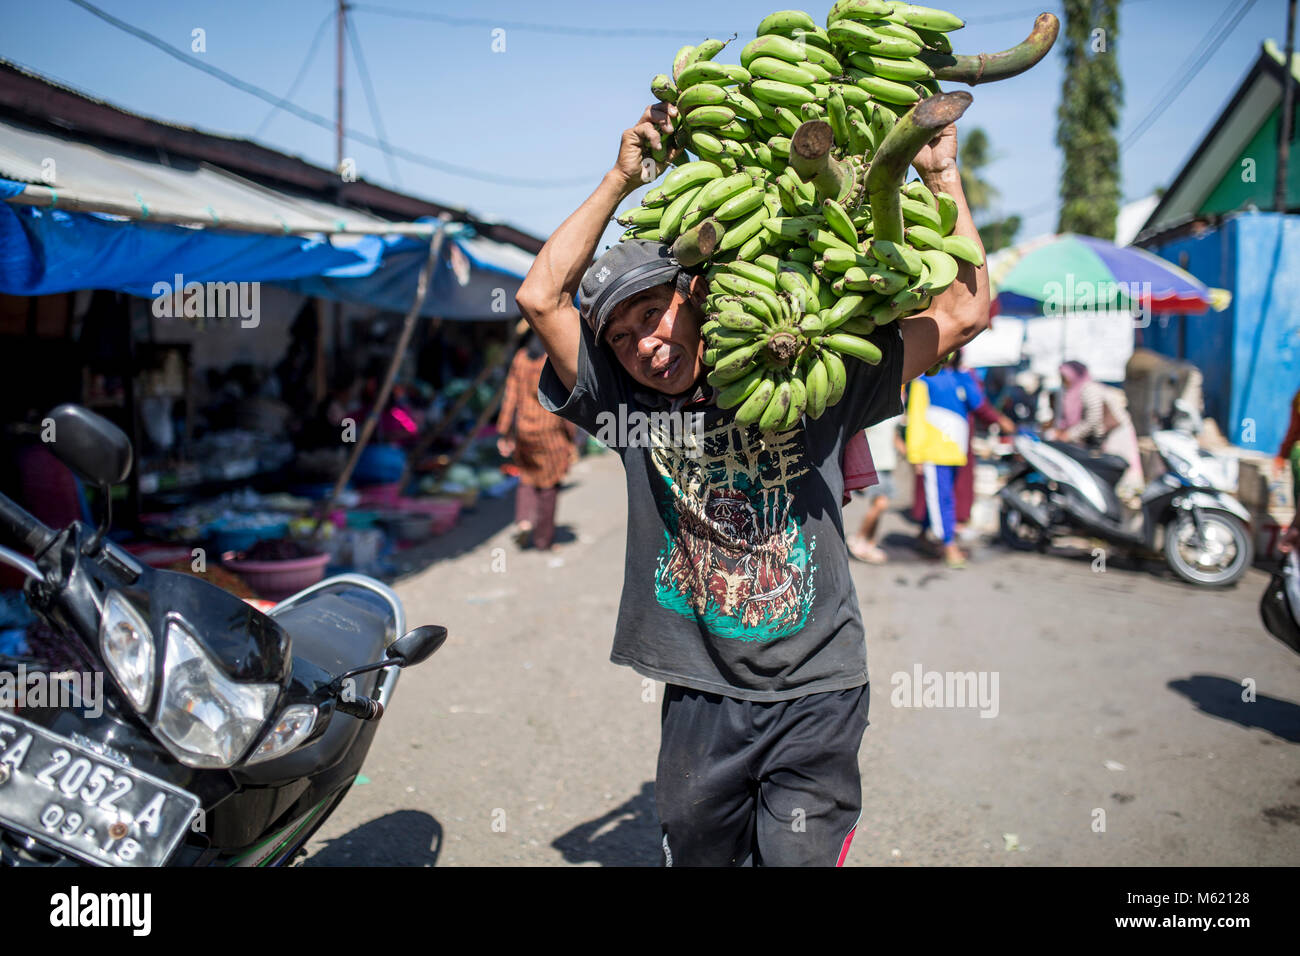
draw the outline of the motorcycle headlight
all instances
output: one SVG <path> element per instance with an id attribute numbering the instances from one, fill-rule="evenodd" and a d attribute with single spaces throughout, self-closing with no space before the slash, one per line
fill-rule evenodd
<path id="1" fill-rule="evenodd" d="M 318 714 L 317 706 L 306 704 L 293 704 L 283 710 L 275 723 L 245 762 L 250 765 L 268 760 L 295 749 L 309 736 L 315 725 Z"/>
<path id="2" fill-rule="evenodd" d="M 169 621 L 166 636 L 165 672 L 160 709 L 155 729 L 163 742 L 182 763 L 192 767 L 223 768 L 232 766 L 246 749 L 265 722 L 279 691 L 278 685 L 271 683 L 240 683 L 227 677 L 188 631 L 175 621 Z"/>
<path id="3" fill-rule="evenodd" d="M 1204 477 L 1198 465 L 1179 454 L 1170 450 L 1166 450 L 1165 457 L 1167 462 L 1174 471 L 1192 485 L 1203 486 L 1208 486 L 1209 482 Z"/>
<path id="4" fill-rule="evenodd" d="M 99 631 L 99 643 L 105 661 L 114 677 L 138 712 L 147 711 L 152 700 L 154 687 L 155 645 L 151 630 L 142 616 L 120 592 L 113 590 L 106 595 Z"/>

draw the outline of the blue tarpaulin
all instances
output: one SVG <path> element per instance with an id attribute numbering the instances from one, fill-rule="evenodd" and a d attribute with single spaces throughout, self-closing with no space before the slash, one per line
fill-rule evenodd
<path id="1" fill-rule="evenodd" d="M 126 220 L 116 216 L 0 203 L 0 292 L 16 295 L 44 295 L 86 289 L 109 289 L 152 298 L 156 283 L 174 284 L 178 273 L 185 282 L 268 282 L 305 294 L 401 313 L 411 308 L 418 274 L 428 254 L 428 239 L 393 235 L 333 236 L 270 235 Z M 476 236 L 471 227 L 452 223 L 422 313 L 460 320 L 501 320 L 518 316 L 513 297 L 533 258 L 527 252 Z M 0 199 L 20 193 L 25 184 L 0 179 Z"/>

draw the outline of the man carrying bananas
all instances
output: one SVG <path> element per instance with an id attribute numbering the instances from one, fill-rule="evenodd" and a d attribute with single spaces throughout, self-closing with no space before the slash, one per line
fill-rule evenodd
<path id="1" fill-rule="evenodd" d="M 843 531 L 841 455 L 848 440 L 871 424 L 901 413 L 900 387 L 978 334 L 988 323 L 988 286 L 984 267 L 963 262 L 958 278 L 922 315 L 883 326 L 869 337 L 883 354 L 878 365 L 847 361 L 842 400 L 816 420 L 808 417 L 778 435 L 735 423 L 735 412 L 714 405 L 701 335 L 707 280 L 682 269 L 666 247 L 650 241 L 620 242 L 591 264 L 599 239 L 620 203 L 641 185 L 642 154 L 662 149 L 661 135 L 671 132 L 677 108 L 658 103 L 623 133 L 617 161 L 589 198 L 548 238 L 518 293 L 517 304 L 549 352 L 538 393 L 544 407 L 596 434 L 601 416 L 658 412 L 703 414 L 704 429 L 685 433 L 687 448 L 658 440 L 618 449 L 626 471 L 628 525 L 624 580 L 611 660 L 666 684 L 655 792 L 667 865 L 840 865 L 847 853 L 862 808 L 858 752 L 867 721 L 869 691 L 863 621 L 852 582 Z M 956 167 L 956 131 L 951 125 L 919 152 L 912 164 L 928 187 L 951 194 L 960 206 L 956 232 L 978 243 Z"/>

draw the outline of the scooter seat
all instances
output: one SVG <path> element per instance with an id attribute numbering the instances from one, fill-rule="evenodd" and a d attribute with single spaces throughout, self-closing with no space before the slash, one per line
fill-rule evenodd
<path id="1" fill-rule="evenodd" d="M 294 658 L 303 658 L 336 677 L 350 669 L 381 660 L 384 656 L 386 638 L 389 631 L 389 621 L 375 612 L 373 605 L 347 599 L 343 594 L 323 591 L 275 615 L 275 620 L 290 634 Z"/>
<path id="2" fill-rule="evenodd" d="M 1078 462 L 1095 475 L 1112 487 L 1116 486 L 1128 468 L 1128 461 L 1120 456 L 1094 452 L 1081 446 L 1059 441 L 1051 441 L 1047 444 Z"/>

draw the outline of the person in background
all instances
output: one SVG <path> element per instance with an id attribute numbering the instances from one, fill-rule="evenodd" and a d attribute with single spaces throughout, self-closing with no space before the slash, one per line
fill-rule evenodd
<path id="1" fill-rule="evenodd" d="M 576 456 L 574 425 L 545 410 L 538 399 L 538 389 L 547 354 L 540 338 L 533 333 L 524 348 L 515 353 L 510 366 L 498 420 L 498 449 L 504 458 L 512 458 L 520 473 L 520 482 L 516 491 L 516 514 L 513 537 L 521 549 L 530 543 L 539 550 L 550 550 L 554 543 L 556 507 L 559 487 Z"/>
<path id="2" fill-rule="evenodd" d="M 1293 497 L 1293 505 L 1300 500 L 1300 391 L 1299 389 L 1290 402 L 1290 419 L 1287 431 L 1274 462 L 1274 473 L 1279 476 L 1289 463 L 1291 473 Z"/>
<path id="3" fill-rule="evenodd" d="M 1102 452 L 1124 458 L 1129 464 L 1116 489 L 1121 500 L 1132 500 L 1143 491 L 1144 482 L 1135 429 L 1127 410 L 1127 403 L 1122 391 L 1094 380 L 1083 363 L 1068 360 L 1059 368 L 1064 387 L 1054 429 L 1049 430 L 1047 437 L 1067 442 L 1099 447 Z"/>
<path id="4" fill-rule="evenodd" d="M 895 493 L 893 475 L 899 454 L 905 454 L 906 449 L 900 436 L 900 427 L 904 416 L 897 415 L 866 428 L 865 434 L 877 480 L 864 492 L 871 504 L 856 533 L 847 541 L 850 554 L 861 561 L 878 565 L 886 563 L 888 555 L 875 543 L 880 522 Z"/>
<path id="5" fill-rule="evenodd" d="M 906 451 L 909 462 L 921 466 L 924 492 L 925 520 L 922 531 L 923 539 L 927 529 L 942 542 L 944 560 L 950 569 L 958 569 L 966 567 L 966 556 L 955 541 L 956 523 L 955 481 L 958 469 L 966 462 L 969 443 L 969 416 L 984 402 L 982 392 L 975 388 L 970 377 L 956 368 L 957 357 L 953 354 L 935 374 L 921 376 L 913 382 L 909 391 L 906 415 Z"/>
<path id="6" fill-rule="evenodd" d="M 1003 433 L 1012 433 L 1017 429 L 1014 421 L 1006 415 L 998 411 L 988 399 L 975 369 L 961 368 L 962 355 L 960 351 L 954 356 L 958 374 L 966 376 L 970 387 L 980 398 L 980 403 L 968 416 L 968 440 L 966 461 L 957 472 L 954 489 L 956 513 L 957 535 L 960 540 L 969 541 L 973 535 L 969 526 L 974 499 L 974 464 L 973 443 L 975 420 L 979 420 L 986 427 L 997 424 Z"/>

